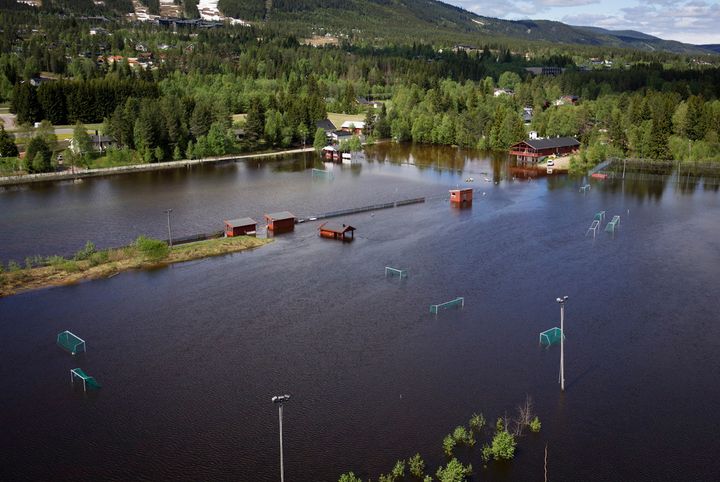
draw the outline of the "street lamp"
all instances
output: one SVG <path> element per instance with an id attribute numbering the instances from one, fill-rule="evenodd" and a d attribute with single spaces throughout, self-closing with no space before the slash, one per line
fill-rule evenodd
<path id="1" fill-rule="evenodd" d="M 565 297 L 555 299 L 560 305 L 560 311 L 561 315 L 560 322 L 561 326 L 560 351 L 561 351 L 560 358 L 560 370 L 559 381 L 561 385 L 561 390 L 565 391 L 564 364 L 564 309 L 568 296 L 563 296 Z"/>
<path id="2" fill-rule="evenodd" d="M 281 482 L 284 482 L 284 476 L 283 453 L 283 446 L 282 437 L 283 433 L 282 428 L 282 423 L 283 403 L 290 399 L 290 395 L 286 394 L 285 395 L 273 396 L 271 400 L 273 403 L 278 405 L 279 413 L 279 431 L 280 453 L 280 468 Z"/>
<path id="3" fill-rule="evenodd" d="M 167 215 L 168 235 L 169 242 L 169 246 L 172 247 L 172 236 L 171 232 L 170 213 L 174 210 L 172 209 L 167 209 L 164 211 Z"/>

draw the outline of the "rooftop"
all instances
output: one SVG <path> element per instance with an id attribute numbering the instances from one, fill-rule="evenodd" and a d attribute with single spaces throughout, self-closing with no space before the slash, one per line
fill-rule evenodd
<path id="1" fill-rule="evenodd" d="M 579 146 L 580 144 L 578 140 L 572 137 L 556 137 L 558 138 L 536 139 L 528 139 L 514 145 L 516 146 L 523 143 L 526 144 L 532 148 L 537 150 Z"/>
<path id="2" fill-rule="evenodd" d="M 323 224 L 317 229 L 321 230 L 341 234 L 347 232 L 357 230 L 353 227 L 342 223 L 327 222 Z"/>
<path id="3" fill-rule="evenodd" d="M 280 220 L 291 219 L 295 219 L 295 215 L 287 211 L 281 211 L 283 212 L 278 212 L 264 215 L 267 218 L 275 221 Z"/>
<path id="4" fill-rule="evenodd" d="M 237 227 L 244 226 L 253 225 L 257 224 L 257 222 L 251 218 L 247 217 L 236 219 L 230 220 L 226 220 L 225 223 L 226 224 L 232 227 Z"/>

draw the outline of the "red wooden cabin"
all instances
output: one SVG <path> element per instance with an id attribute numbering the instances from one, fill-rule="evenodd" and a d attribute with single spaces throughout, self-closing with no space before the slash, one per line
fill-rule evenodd
<path id="1" fill-rule="evenodd" d="M 572 153 L 577 151 L 580 145 L 576 138 L 569 137 L 558 137 L 560 138 L 537 139 L 533 139 L 522 141 L 511 146 L 510 151 L 511 155 L 517 156 L 519 162 L 537 162 L 543 158 L 552 155 L 563 155 Z"/>
<path id="2" fill-rule="evenodd" d="M 295 215 L 287 211 L 265 214 L 265 219 L 267 223 L 267 229 L 275 233 L 293 231 L 296 220 Z"/>
<path id="3" fill-rule="evenodd" d="M 337 223 L 326 222 L 319 227 L 320 236 L 325 238 L 338 239 L 344 241 L 351 241 L 354 237 L 355 228 L 349 225 Z"/>
<path id="4" fill-rule="evenodd" d="M 461 189 L 456 189 L 450 190 L 450 201 L 451 205 L 458 207 L 468 207 L 472 205 L 473 193 L 473 188 L 463 188 Z"/>
<path id="5" fill-rule="evenodd" d="M 230 237 L 255 234 L 257 225 L 256 221 L 248 217 L 237 219 L 224 221 L 225 229 L 224 229 L 226 237 Z"/>

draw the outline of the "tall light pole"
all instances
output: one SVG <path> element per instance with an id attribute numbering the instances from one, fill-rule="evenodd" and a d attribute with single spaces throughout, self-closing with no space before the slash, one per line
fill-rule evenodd
<path id="1" fill-rule="evenodd" d="M 290 399 L 290 395 L 286 394 L 285 395 L 275 396 L 271 398 L 272 402 L 278 405 L 279 413 L 279 431 L 280 453 L 280 470 L 281 482 L 284 482 L 284 476 L 283 453 L 283 444 L 282 437 L 283 433 L 282 426 L 283 403 Z"/>
<path id="2" fill-rule="evenodd" d="M 167 215 L 168 237 L 169 239 L 169 246 L 172 247 L 172 236 L 171 232 L 170 213 L 174 210 L 170 209 L 167 209 L 164 211 Z"/>
<path id="3" fill-rule="evenodd" d="M 561 298 L 557 298 L 556 300 L 560 305 L 560 311 L 561 317 L 560 322 L 561 326 L 560 351 L 560 368 L 559 381 L 561 385 L 561 391 L 565 391 L 564 364 L 564 309 L 568 296 L 565 296 Z"/>

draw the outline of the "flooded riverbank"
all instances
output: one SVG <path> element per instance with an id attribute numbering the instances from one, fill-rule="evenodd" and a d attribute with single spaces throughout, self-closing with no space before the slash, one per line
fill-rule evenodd
<path id="1" fill-rule="evenodd" d="M 298 158 L 262 168 L 232 164 L 194 177 L 181 176 L 130 183 L 100 182 L 89 189 L 24 190 L 4 199 L 4 213 L 47 205 L 57 219 L 53 244 L 70 246 L 93 230 L 82 218 L 99 219 L 101 213 L 124 230 L 156 226 L 145 218 L 172 201 L 201 216 L 183 215 L 189 225 L 231 210 L 233 214 L 292 207 L 300 214 L 339 204 L 351 207 L 385 199 L 442 194 L 472 175 L 480 192 L 471 209 L 455 210 L 443 199 L 343 218 L 358 229 L 353 244 L 320 239 L 314 223 L 304 223 L 263 249 L 146 272 L 123 273 L 110 279 L 0 299 L 0 337 L 9 341 L 0 355 L 0 373 L 6 386 L 0 405 L 2 475 L 10 480 L 79 479 L 277 480 L 277 412 L 269 397 L 286 392 L 293 395 L 284 412 L 285 464 L 288 480 L 330 481 L 349 469 L 365 478 L 388 472 L 395 461 L 420 452 L 433 470 L 444 461 L 441 438 L 476 411 L 493 420 L 531 394 L 543 424 L 541 434 L 524 439 L 513 463 L 482 468 L 478 449 L 462 455 L 477 470 L 473 480 L 541 480 L 546 442 L 550 480 L 712 480 L 719 471 L 716 410 L 720 392 L 712 376 L 720 371 L 720 333 L 711 289 L 720 283 L 720 199 L 716 191 L 661 183 L 595 183 L 588 193 L 578 193 L 578 182 L 563 176 L 514 181 L 507 164 L 467 153 L 377 151 L 365 164 L 338 170 L 334 182 L 312 182 Z M 557 385 L 558 351 L 538 346 L 538 333 L 557 324 L 559 295 L 570 295 L 566 313 L 566 394 Z M 99 394 L 86 397 L 70 388 L 68 370 L 80 365 L 104 384 Z M 74 359 L 54 345 L 55 334 L 67 328 L 88 341 L 88 353 Z M 596 211 L 623 217 L 616 236 L 602 232 L 595 240 L 583 236 Z M 428 305 L 463 296 L 466 307 L 431 316 Z M 22 252 L 19 235 L 3 226 L 3 253 Z M 408 280 L 385 279 L 384 265 L 408 269 Z M 84 198 L 88 207 L 84 217 L 74 211 Z M 50 245 L 33 237 L 32 250 Z M 160 210 L 157 230 L 165 228 Z"/>

